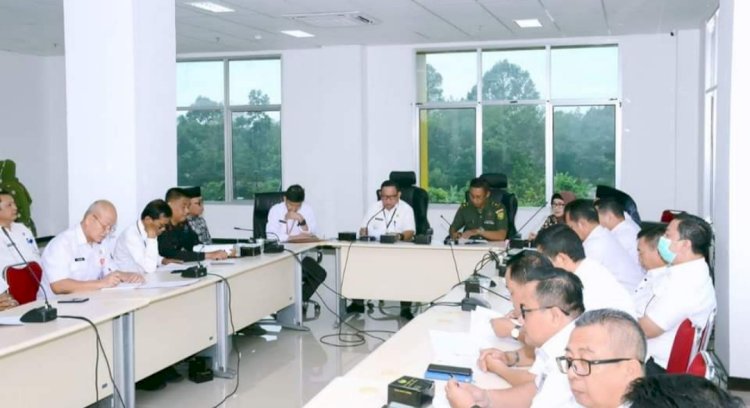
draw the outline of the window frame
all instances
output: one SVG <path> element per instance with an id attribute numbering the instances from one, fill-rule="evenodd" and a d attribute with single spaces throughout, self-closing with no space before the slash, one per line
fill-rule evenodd
<path id="1" fill-rule="evenodd" d="M 233 113 L 269 112 L 278 112 L 281 120 L 283 99 L 280 104 L 257 105 L 229 105 L 231 88 L 230 77 L 230 63 L 236 61 L 278 60 L 281 80 L 281 91 L 283 87 L 283 77 L 281 73 L 283 69 L 283 60 L 281 55 L 261 55 L 249 57 L 193 58 L 181 58 L 176 60 L 177 64 L 195 62 L 222 62 L 223 82 L 223 97 L 221 109 L 202 107 L 176 106 L 176 112 L 201 111 L 221 111 L 223 115 L 223 121 L 224 131 L 223 135 L 224 149 L 224 177 L 225 188 L 223 201 L 210 200 L 206 203 L 233 204 L 244 204 L 253 200 L 250 198 L 239 200 L 234 198 L 233 140 Z M 280 158 L 280 165 L 283 169 L 283 154 Z M 283 172 L 282 170 L 280 182 L 283 186 Z M 283 137 L 283 129 L 280 137 Z"/>
<path id="2" fill-rule="evenodd" d="M 522 105 L 544 106 L 545 112 L 545 197 L 550 197 L 554 192 L 554 155 L 553 112 L 556 107 L 589 105 L 594 106 L 612 105 L 615 109 L 615 188 L 621 187 L 622 140 L 622 48 L 619 41 L 603 40 L 598 42 L 567 44 L 569 43 L 550 43 L 542 45 L 531 43 L 522 45 L 471 47 L 451 49 L 417 49 L 414 54 L 414 69 L 416 81 L 415 98 L 415 136 L 417 149 L 415 159 L 417 163 L 417 179 L 420 186 L 430 186 L 423 177 L 429 177 L 428 163 L 423 163 L 422 158 L 429 155 L 421 150 L 427 147 L 421 141 L 420 116 L 423 110 L 459 108 L 475 108 L 476 119 L 475 178 L 482 174 L 483 160 L 483 106 Z M 592 48 L 611 46 L 617 47 L 617 89 L 615 97 L 589 98 L 552 98 L 552 50 L 556 48 Z M 544 93 L 547 97 L 543 99 L 527 100 L 484 100 L 482 78 L 483 74 L 482 51 L 503 51 L 536 50 L 544 49 L 546 62 L 546 81 Z M 418 71 L 420 54 L 461 52 L 474 51 L 477 58 L 476 73 L 477 101 L 445 102 L 419 102 L 421 79 Z M 437 203 L 438 205 L 453 206 L 461 203 Z M 518 205 L 522 208 L 534 208 L 537 206 Z"/>

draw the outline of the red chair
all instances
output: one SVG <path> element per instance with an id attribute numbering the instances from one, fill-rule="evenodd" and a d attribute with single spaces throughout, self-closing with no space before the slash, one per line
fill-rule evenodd
<path id="1" fill-rule="evenodd" d="M 673 220 L 676 216 L 683 212 L 684 211 L 678 210 L 670 210 L 668 209 L 663 211 L 661 217 L 660 221 L 663 223 L 668 223 Z"/>
<path id="2" fill-rule="evenodd" d="M 698 352 L 702 352 L 707 350 L 708 343 L 710 339 L 714 326 L 714 321 L 716 310 L 714 309 L 710 314 L 704 327 L 702 331 L 698 346 Z"/>
<path id="3" fill-rule="evenodd" d="M 31 262 L 27 264 L 13 265 L 6 267 L 3 273 L 5 279 L 9 287 L 9 292 L 19 304 L 23 304 L 35 301 L 39 287 L 42 277 L 42 267 L 36 262 Z"/>
<path id="4" fill-rule="evenodd" d="M 666 370 L 669 374 L 683 374 L 687 372 L 688 366 L 691 360 L 695 343 L 695 328 L 689 319 L 685 319 L 680 325 L 675 336 Z"/>
<path id="5" fill-rule="evenodd" d="M 702 351 L 697 353 L 695 357 L 688 368 L 687 374 L 705 378 L 709 380 L 713 380 L 716 374 L 714 362 L 708 352 Z"/>

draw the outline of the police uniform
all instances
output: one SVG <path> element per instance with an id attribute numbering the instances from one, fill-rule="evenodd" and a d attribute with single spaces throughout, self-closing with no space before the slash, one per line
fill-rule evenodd
<path id="1" fill-rule="evenodd" d="M 493 231 L 508 230 L 508 218 L 506 209 L 503 205 L 492 200 L 488 199 L 483 208 L 478 210 L 472 203 L 464 202 L 457 211 L 452 224 L 451 228 L 456 231 L 462 230 L 467 231 L 475 229 Z"/>
<path id="2" fill-rule="evenodd" d="M 43 285 L 48 287 L 52 283 L 65 279 L 71 279 L 79 281 L 89 281 L 98 280 L 118 269 L 113 257 L 111 249 L 113 245 L 111 238 L 107 238 L 101 243 L 88 243 L 80 223 L 72 227 L 58 235 L 49 242 L 41 258 L 44 274 Z M 41 287 L 37 295 L 38 299 L 42 297 Z M 52 295 L 51 290 L 46 293 Z"/>

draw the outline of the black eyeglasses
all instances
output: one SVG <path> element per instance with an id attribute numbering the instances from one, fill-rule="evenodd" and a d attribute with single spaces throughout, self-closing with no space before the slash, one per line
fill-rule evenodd
<path id="1" fill-rule="evenodd" d="M 598 360 L 576 359 L 564 356 L 561 356 L 556 358 L 557 365 L 562 374 L 566 374 L 572 368 L 575 374 L 579 376 L 587 376 L 591 374 L 591 365 L 600 365 L 613 364 L 625 361 L 635 360 L 642 364 L 643 362 L 634 358 L 618 358 Z"/>
<path id="2" fill-rule="evenodd" d="M 558 306 L 541 306 L 537 308 L 532 308 L 530 309 L 525 307 L 525 305 L 521 304 L 519 308 L 523 319 L 526 319 L 526 314 L 532 312 L 556 308 L 556 307 L 560 309 L 562 313 L 564 313 L 567 317 L 571 313 L 562 308 Z"/>

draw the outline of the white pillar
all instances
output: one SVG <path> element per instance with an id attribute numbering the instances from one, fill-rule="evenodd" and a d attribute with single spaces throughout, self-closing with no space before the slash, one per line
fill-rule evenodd
<path id="1" fill-rule="evenodd" d="M 165 190 L 176 183 L 176 127 L 175 122 L 176 88 L 175 0 L 71 0 L 64 3 L 67 111 L 69 219 L 71 223 L 79 221 L 87 206 L 94 200 L 101 198 L 110 199 L 118 209 L 120 226 L 134 222 L 149 199 L 163 197 Z"/>
<path id="2" fill-rule="evenodd" d="M 747 210 L 750 199 L 750 188 L 746 180 L 750 172 L 750 122 L 748 94 L 750 94 L 750 54 L 744 40 L 750 36 L 750 1 L 722 0 L 719 15 L 718 87 L 717 92 L 716 193 L 714 213 L 716 240 L 716 287 L 718 302 L 716 351 L 728 369 L 730 377 L 750 378 L 750 355 L 747 351 L 747 343 L 750 338 L 750 327 L 747 323 L 750 306 L 750 266 L 745 255 L 749 242 L 750 220 Z"/>

